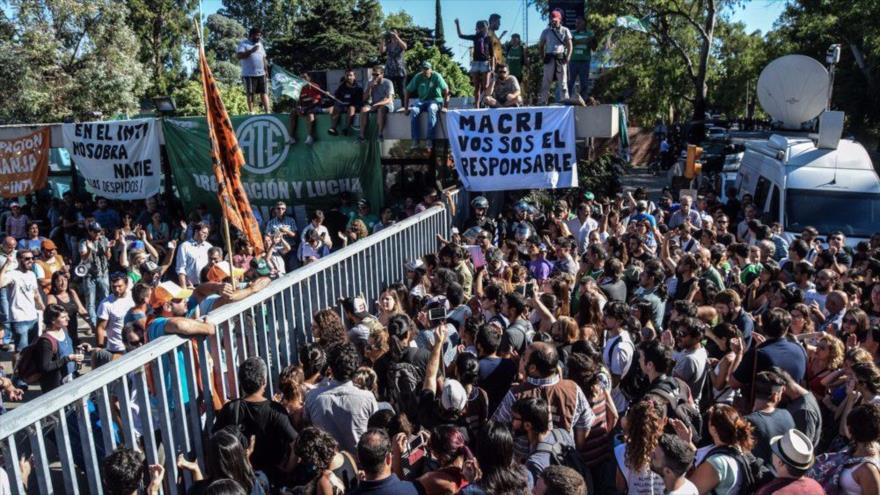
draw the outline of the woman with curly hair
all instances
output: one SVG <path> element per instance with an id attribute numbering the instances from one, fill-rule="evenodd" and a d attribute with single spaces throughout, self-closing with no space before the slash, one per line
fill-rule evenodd
<path id="1" fill-rule="evenodd" d="M 335 310 L 327 308 L 318 311 L 314 316 L 311 326 L 312 336 L 325 350 L 334 344 L 347 341 L 348 339 L 346 330 L 341 318 Z"/>
<path id="2" fill-rule="evenodd" d="M 303 417 L 305 390 L 304 383 L 305 379 L 302 367 L 295 365 L 289 365 L 280 373 L 278 385 L 279 390 L 274 399 L 281 404 L 286 410 L 292 426 L 298 431 L 303 424 Z"/>
<path id="3" fill-rule="evenodd" d="M 663 479 L 650 469 L 650 460 L 651 454 L 658 444 L 666 424 L 665 406 L 653 400 L 648 399 L 637 403 L 630 407 L 622 423 L 622 427 L 624 432 L 625 442 L 614 449 L 614 454 L 618 464 L 617 479 L 616 483 L 618 491 L 631 494 L 648 495 L 656 493 L 663 493 L 665 489 Z"/>
<path id="4" fill-rule="evenodd" d="M 838 338 L 830 334 L 824 334 L 819 339 L 815 348 L 811 348 L 805 379 L 809 388 L 816 396 L 820 401 L 824 398 L 828 391 L 828 387 L 824 384 L 825 378 L 843 366 L 845 348 L 843 342 Z"/>
<path id="5" fill-rule="evenodd" d="M 710 409 L 706 419 L 709 434 L 714 446 L 688 478 L 695 484 L 701 494 L 713 492 L 720 494 L 740 495 L 743 482 L 743 477 L 735 457 L 724 453 L 717 448 L 722 447 L 732 448 L 741 452 L 749 452 L 754 445 L 752 425 L 737 412 L 731 405 L 715 405 Z"/>
<path id="6" fill-rule="evenodd" d="M 789 331 L 790 334 L 796 336 L 802 334 L 814 333 L 815 329 L 815 325 L 811 317 L 810 307 L 803 303 L 797 303 L 792 308 L 790 312 L 791 318 L 791 323 Z"/>
<path id="7" fill-rule="evenodd" d="M 337 234 L 342 241 L 344 246 L 362 239 L 369 235 L 369 231 L 363 220 L 355 219 L 350 223 L 345 232 L 346 233 L 340 232 Z"/>
<path id="8" fill-rule="evenodd" d="M 336 440 L 329 434 L 319 429 L 309 426 L 301 431 L 294 447 L 297 462 L 286 484 L 290 487 L 305 487 L 304 493 L 319 495 L 341 495 L 357 486 L 357 466 L 351 455 L 346 452 L 340 452 Z"/>

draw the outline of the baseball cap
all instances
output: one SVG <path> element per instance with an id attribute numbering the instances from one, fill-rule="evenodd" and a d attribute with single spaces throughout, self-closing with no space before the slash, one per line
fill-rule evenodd
<path id="1" fill-rule="evenodd" d="M 462 411 L 466 408 L 468 399 L 466 390 L 460 382 L 454 379 L 447 379 L 444 383 L 441 394 L 441 404 L 444 409 L 448 411 Z"/>
<path id="2" fill-rule="evenodd" d="M 53 241 L 49 239 L 46 239 L 41 242 L 41 249 L 44 250 L 53 250 L 58 249 L 56 245 Z"/>
<path id="3" fill-rule="evenodd" d="M 423 70 L 427 69 L 431 69 L 433 68 L 431 62 L 427 61 L 423 61 L 421 64 L 421 69 Z"/>
<path id="4" fill-rule="evenodd" d="M 369 201 L 365 198 L 362 198 L 358 200 L 357 205 L 360 207 L 366 206 L 370 206 L 370 205 Z"/>
<path id="5" fill-rule="evenodd" d="M 414 260 L 408 261 L 403 265 L 407 271 L 415 271 L 424 268 L 425 264 L 421 259 L 416 259 Z"/>
<path id="6" fill-rule="evenodd" d="M 345 311 L 350 313 L 359 318 L 363 318 L 369 315 L 366 302 L 364 298 L 359 296 L 354 297 L 350 297 L 342 299 L 341 302 Z"/>
<path id="7" fill-rule="evenodd" d="M 151 298 L 151 306 L 155 307 L 160 306 L 175 299 L 188 299 L 192 293 L 192 290 L 183 288 L 171 281 L 166 281 L 161 283 L 153 290 Z"/>
<path id="8" fill-rule="evenodd" d="M 213 282 L 221 282 L 232 275 L 234 275 L 237 280 L 241 280 L 241 278 L 244 274 L 244 270 L 239 268 L 231 267 L 229 261 L 223 261 L 214 265 L 208 270 L 207 277 L 208 281 Z"/>
<path id="9" fill-rule="evenodd" d="M 90 222 L 87 227 L 89 231 L 99 231 L 103 230 L 102 226 L 97 222 Z"/>
<path id="10" fill-rule="evenodd" d="M 9 204 L 10 209 L 11 208 L 20 207 L 20 204 L 16 201 L 14 201 Z"/>
<path id="11" fill-rule="evenodd" d="M 250 268 L 254 270 L 258 275 L 263 276 L 268 276 L 271 274 L 271 270 L 266 260 L 259 258 L 253 258 L 250 263 Z"/>
<path id="12" fill-rule="evenodd" d="M 590 201 L 595 199 L 595 196 L 591 191 L 587 191 L 583 194 L 583 198 L 586 200 Z"/>
<path id="13" fill-rule="evenodd" d="M 550 18 L 552 19 L 556 19 L 560 20 L 563 18 L 562 11 L 558 9 L 554 9 L 550 14 Z"/>
<path id="14" fill-rule="evenodd" d="M 145 249 L 145 246 L 142 240 L 134 240 L 130 245 L 129 249 L 134 250 L 141 250 Z"/>

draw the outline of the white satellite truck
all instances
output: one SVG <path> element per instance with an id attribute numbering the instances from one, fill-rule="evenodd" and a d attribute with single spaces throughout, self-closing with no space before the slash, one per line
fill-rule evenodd
<path id="1" fill-rule="evenodd" d="M 750 193 L 761 212 L 760 216 L 768 223 L 780 221 L 789 241 L 800 235 L 805 227 L 814 226 L 823 238 L 834 231 L 841 231 L 847 236 L 847 244 L 852 245 L 880 231 L 880 180 L 866 150 L 857 142 L 842 138 L 844 113 L 827 110 L 831 84 L 828 70 L 814 59 L 801 55 L 787 55 L 773 61 L 761 72 L 756 89 L 761 106 L 783 130 L 766 139 L 748 141 L 738 173 L 738 198 Z M 802 131 L 805 127 L 813 124 L 818 116 L 818 134 Z"/>

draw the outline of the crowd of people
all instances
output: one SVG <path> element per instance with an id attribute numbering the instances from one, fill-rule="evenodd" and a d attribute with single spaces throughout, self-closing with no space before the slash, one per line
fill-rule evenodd
<path id="1" fill-rule="evenodd" d="M 792 241 L 757 218 L 749 196 L 720 205 L 711 191 L 676 201 L 668 191 L 655 204 L 639 190 L 597 199 L 590 191 L 569 194 L 543 206 L 523 200 L 492 206 L 484 196 L 474 197 L 471 215 L 436 252 L 406 263 L 406 279 L 389 281 L 376 302 L 355 294 L 313 315 L 311 331 L 315 340 L 298 350 L 299 359 L 277 377 L 280 393 L 267 397 L 268 366 L 259 356 L 246 359 L 237 371 L 241 397 L 219 408 L 202 463 L 183 454 L 176 462 L 196 480 L 190 493 L 269 493 L 283 490 L 322 494 L 873 494 L 880 490 L 880 234 L 850 249 L 842 232 L 822 238 L 810 227 Z M 177 258 L 205 249 L 205 263 L 143 261 L 138 270 L 109 278 L 110 293 L 95 312 L 99 346 L 109 361 L 117 353 L 166 333 L 205 335 L 214 332 L 212 325 L 189 318 L 264 287 L 272 273 L 267 260 L 242 265 L 248 289 L 229 290 L 229 268 L 206 245 L 211 230 L 196 222 Z M 56 299 L 45 299 L 40 354 L 49 356 L 40 383 L 50 389 L 74 373 L 81 355 L 67 342 L 71 314 L 88 317 L 90 311 L 53 275 L 48 286 Z M 29 294 L 43 290 L 43 279 L 35 277 L 28 242 L 37 242 L 26 226 L 21 241 L 4 244 L 24 253 L 5 258 L 19 264 L 0 273 L 13 309 Z M 131 493 L 148 474 L 161 478 L 162 469 L 146 466 L 137 450 L 113 451 L 105 462 L 104 481 L 110 493 Z M 116 245 L 95 253 L 110 266 L 122 258 L 139 259 L 138 249 Z M 273 224 L 284 237 L 298 231 L 282 213 Z M 82 259 L 101 235 L 73 241 Z M 152 262 L 160 271 L 174 267 L 170 281 L 158 279 L 143 265 Z M 113 215 L 106 205 L 90 215 L 111 226 Z M 32 330 L 25 322 L 11 321 L 16 341 Z M 15 231 L 21 212 L 6 216 L 7 231 Z M 330 237 L 319 224 L 310 229 L 321 240 Z M 131 215 L 121 214 L 121 228 L 132 228 Z"/>
<path id="2" fill-rule="evenodd" d="M 385 58 L 385 64 L 371 67 L 369 83 L 365 88 L 358 83 L 356 71 L 348 69 L 333 94 L 324 90 L 306 73 L 301 75 L 305 83 L 291 117 L 291 144 L 297 144 L 298 121 L 303 118 L 308 126 L 305 143 L 310 145 L 318 138 L 315 128 L 315 115 L 323 113 L 332 114 L 332 123 L 327 132 L 331 135 L 357 135 L 358 141 L 364 141 L 369 115 L 375 114 L 378 139 L 383 140 L 387 115 L 398 110 L 410 115 L 412 147 L 421 148 L 421 139 L 427 139 L 426 146 L 432 148 L 439 112 L 449 107 L 450 89 L 442 74 L 427 60 L 421 62 L 417 73 L 408 78 L 404 56 L 409 46 L 395 29 L 384 34 L 379 43 L 379 54 Z M 525 104 L 524 77 L 529 67 L 528 50 L 518 33 L 512 34 L 509 41 L 504 41 L 507 31 L 500 32 L 501 16 L 495 12 L 486 20 L 477 21 L 474 34 L 463 34 L 459 20 L 455 20 L 458 37 L 472 42 L 472 61 L 468 70 L 474 90 L 474 108 L 501 108 L 518 107 Z M 543 72 L 537 104 L 546 105 L 555 81 L 555 101 L 581 105 L 589 99 L 591 51 L 597 48 L 597 37 L 587 27 L 585 17 L 576 19 L 576 29 L 572 31 L 562 25 L 563 15 L 561 9 L 550 12 L 550 23 L 540 36 L 537 50 L 543 55 Z M 260 28 L 254 27 L 239 45 L 236 54 L 242 69 L 244 89 L 247 94 L 249 111 L 253 111 L 255 100 L 260 97 L 266 112 L 271 111 L 266 80 L 270 74 Z M 427 114 L 427 131 L 422 135 L 419 119 L 421 114 Z M 348 121 L 340 129 L 340 121 L 344 115 Z M 397 99 L 402 108 L 394 108 Z M 571 101 L 570 96 L 579 96 Z"/>

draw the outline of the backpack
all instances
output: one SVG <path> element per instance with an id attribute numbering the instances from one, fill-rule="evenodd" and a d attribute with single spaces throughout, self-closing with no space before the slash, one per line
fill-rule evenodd
<path id="1" fill-rule="evenodd" d="M 690 401 L 685 384 L 680 379 L 674 378 L 677 387 L 675 392 L 671 393 L 664 389 L 655 387 L 648 392 L 648 395 L 653 395 L 659 398 L 667 404 L 667 415 L 680 420 L 690 427 L 692 432 L 692 440 L 695 445 L 700 443 L 702 436 L 703 420 L 697 405 Z"/>
<path id="2" fill-rule="evenodd" d="M 647 377 L 641 369 L 638 363 L 637 354 L 634 343 L 630 342 L 633 348 L 633 359 L 625 375 L 621 377 L 619 386 L 621 391 L 629 402 L 634 402 L 643 396 L 648 388 L 649 382 Z M 611 344 L 609 348 L 608 355 L 609 361 L 607 365 L 610 373 L 611 367 L 611 361 L 615 350 L 620 344 L 622 337 L 617 337 Z"/>
<path id="3" fill-rule="evenodd" d="M 43 373 L 40 367 L 39 344 L 41 339 L 46 339 L 50 341 L 53 354 L 57 354 L 58 350 L 58 341 L 48 333 L 44 333 L 33 343 L 24 348 L 20 354 L 14 370 L 15 375 L 20 379 L 30 385 L 38 384 L 43 376 Z"/>
<path id="4" fill-rule="evenodd" d="M 844 493 L 840 486 L 840 477 L 844 469 L 863 463 L 871 463 L 880 470 L 880 461 L 870 457 L 852 457 L 849 448 L 838 452 L 826 453 L 817 456 L 814 465 L 806 475 L 818 482 L 822 487 L 827 495 L 841 495 Z"/>
<path id="5" fill-rule="evenodd" d="M 395 409 L 398 413 L 402 412 L 406 413 L 409 418 L 414 419 L 417 417 L 418 405 L 418 395 L 423 383 L 425 371 L 410 363 L 405 362 L 393 363 L 389 368 L 387 378 L 387 389 L 386 393 L 388 401 Z"/>
<path id="6" fill-rule="evenodd" d="M 575 446 L 571 445 L 563 445 L 557 432 L 565 430 L 557 429 L 552 429 L 551 434 L 556 442 L 552 445 L 545 442 L 539 442 L 536 447 L 535 453 L 543 452 L 549 453 L 550 459 L 550 465 L 558 465 L 568 467 L 576 471 L 586 480 L 591 479 L 591 474 L 589 469 L 583 461 Z"/>
<path id="7" fill-rule="evenodd" d="M 727 446 L 719 446 L 711 449 L 707 454 L 704 459 L 708 459 L 714 455 L 726 455 L 734 458 L 739 468 L 739 474 L 743 476 L 740 493 L 747 494 L 754 493 L 763 485 L 773 480 L 775 476 L 771 470 L 764 464 L 763 460 L 756 457 L 749 452 L 744 453 L 734 448 Z M 715 489 L 711 493 L 716 494 Z"/>

